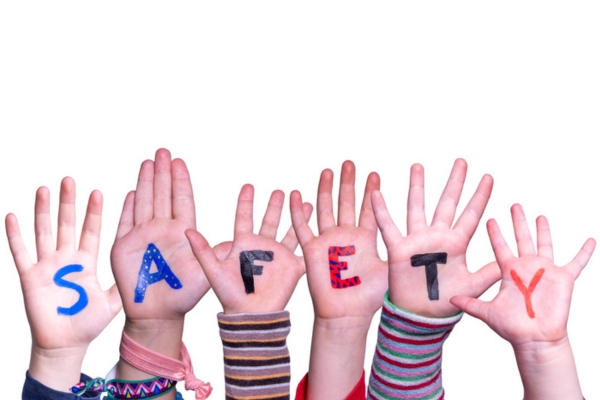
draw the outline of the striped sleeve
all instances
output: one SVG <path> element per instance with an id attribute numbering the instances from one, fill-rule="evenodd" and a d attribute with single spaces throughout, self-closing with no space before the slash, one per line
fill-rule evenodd
<path id="1" fill-rule="evenodd" d="M 446 318 L 429 318 L 416 315 L 401 309 L 393 305 L 386 294 L 379 327 L 377 344 L 371 372 L 368 390 L 368 399 L 379 400 L 400 399 L 423 400 L 439 400 L 444 399 L 444 390 L 442 386 L 441 366 L 442 360 L 442 346 L 455 325 L 462 318 L 462 313 Z"/>
<path id="2" fill-rule="evenodd" d="M 290 331 L 289 312 L 283 310 L 279 312 L 252 314 L 230 314 L 218 313 L 218 320 L 221 339 L 223 344 L 226 391 L 226 400 L 290 400 L 290 358 L 286 342 L 286 338 Z"/>

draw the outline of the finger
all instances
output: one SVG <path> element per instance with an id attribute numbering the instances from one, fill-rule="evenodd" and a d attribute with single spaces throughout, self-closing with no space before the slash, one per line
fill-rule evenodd
<path id="1" fill-rule="evenodd" d="M 180 159 L 174 159 L 171 164 L 172 188 L 172 214 L 173 218 L 189 221 L 195 227 L 196 222 L 195 207 L 193 191 L 189 172 L 184 161 Z"/>
<path id="2" fill-rule="evenodd" d="M 66 248 L 75 250 L 76 238 L 75 213 L 75 183 L 71 177 L 65 177 L 61 184 L 58 218 L 57 241 L 57 249 Z"/>
<path id="3" fill-rule="evenodd" d="M 474 298 L 458 295 L 460 296 L 453 296 L 449 302 L 466 313 L 487 323 L 489 319 L 488 316 L 490 308 L 490 304 L 486 302 Z"/>
<path id="4" fill-rule="evenodd" d="M 242 187 L 239 195 L 236 212 L 236 216 L 234 226 L 234 238 L 238 235 L 246 233 L 252 234 L 253 230 L 253 210 L 254 188 L 251 184 L 247 184 Z"/>
<path id="5" fill-rule="evenodd" d="M 342 168 L 340 182 L 340 187 L 338 201 L 338 226 L 355 226 L 355 166 L 353 162 L 348 160 L 343 163 Z"/>
<path id="6" fill-rule="evenodd" d="M 213 247 L 213 251 L 215 255 L 220 261 L 225 260 L 231 251 L 233 242 L 231 241 L 227 241 L 219 244 Z"/>
<path id="7" fill-rule="evenodd" d="M 5 220 L 5 224 L 9 247 L 19 274 L 21 275 L 28 271 L 33 265 L 33 263 L 27 251 L 21 235 L 17 217 L 13 214 L 8 214 Z"/>
<path id="8" fill-rule="evenodd" d="M 513 222 L 515 238 L 516 238 L 518 253 L 519 256 L 530 255 L 535 255 L 536 251 L 533 242 L 522 207 L 518 204 L 514 204 L 511 208 L 511 213 Z"/>
<path id="9" fill-rule="evenodd" d="M 259 235 L 265 236 L 274 239 L 276 238 L 278 228 L 282 212 L 285 194 L 281 190 L 277 190 L 272 193 L 265 214 L 263 218 L 260 230 Z"/>
<path id="10" fill-rule="evenodd" d="M 307 243 L 314 238 L 312 231 L 308 225 L 307 217 L 306 219 L 303 208 L 302 197 L 298 191 L 293 191 L 290 196 L 290 208 L 292 223 L 294 230 L 296 236 L 300 244 L 303 245 Z"/>
<path id="11" fill-rule="evenodd" d="M 36 191 L 35 212 L 35 230 L 36 248 L 38 261 L 44 257 L 47 254 L 54 251 L 54 247 L 50 213 L 50 195 L 49 190 L 45 187 L 41 187 Z"/>
<path id="12" fill-rule="evenodd" d="M 100 240 L 102 214 L 103 202 L 103 198 L 101 192 L 95 190 L 90 195 L 81 234 L 79 249 L 92 255 L 97 260 L 98 255 Z"/>
<path id="13" fill-rule="evenodd" d="M 409 189 L 407 207 L 407 230 L 408 234 L 419 230 L 427 225 L 424 207 L 425 207 L 424 200 L 424 170 L 422 165 L 418 164 L 414 164 L 411 168 Z"/>
<path id="14" fill-rule="evenodd" d="M 212 283 L 219 265 L 219 260 L 202 234 L 192 229 L 185 230 L 185 233 L 194 254 L 201 266 L 208 280 Z"/>
<path id="15" fill-rule="evenodd" d="M 127 195 L 125 199 L 120 219 L 117 230 L 116 239 L 119 239 L 124 236 L 132 230 L 134 226 L 134 204 L 136 196 L 136 191 L 130 191 Z"/>
<path id="16" fill-rule="evenodd" d="M 470 293 L 473 297 L 478 297 L 490 288 L 490 287 L 501 279 L 501 270 L 498 265 L 496 261 L 487 264 L 471 275 L 472 283 L 472 289 Z"/>
<path id="17" fill-rule="evenodd" d="M 318 188 L 317 203 L 317 222 L 319 233 L 320 233 L 330 228 L 335 226 L 335 220 L 333 212 L 332 190 L 333 182 L 333 172 L 329 169 L 324 169 L 321 174 Z"/>
<path id="18" fill-rule="evenodd" d="M 499 228 L 497 223 L 494 219 L 490 219 L 487 223 L 487 229 L 491 244 L 497 261 L 501 269 L 507 260 L 513 257 L 513 255 L 504 238 Z"/>
<path id="19" fill-rule="evenodd" d="M 135 192 L 134 213 L 134 224 L 139 224 L 150 221 L 152 218 L 154 213 L 153 209 L 154 205 L 153 198 L 154 170 L 154 162 L 151 160 L 146 160 L 141 165 Z"/>
<path id="20" fill-rule="evenodd" d="M 436 208 L 431 225 L 441 225 L 451 227 L 455 216 L 457 206 L 460 199 L 466 177 L 467 167 L 466 160 L 458 158 L 455 162 L 446 185 Z"/>
<path id="21" fill-rule="evenodd" d="M 153 216 L 160 218 L 173 218 L 172 205 L 172 172 L 171 153 L 166 149 L 160 149 L 156 151 L 154 168 L 153 201 Z"/>
<path id="22" fill-rule="evenodd" d="M 573 275 L 575 279 L 578 277 L 589 261 L 594 251 L 596 244 L 596 240 L 589 238 L 584 244 L 573 260 L 569 263 L 566 267 Z"/>
<path id="23" fill-rule="evenodd" d="M 291 226 L 280 243 L 292 252 L 294 252 L 298 245 L 298 240 L 295 233 L 293 226 Z M 307 202 L 303 204 L 303 211 L 305 220 L 309 222 L 313 209 L 312 205 Z"/>
<path id="24" fill-rule="evenodd" d="M 364 195 L 360 213 L 359 218 L 359 226 L 366 228 L 371 231 L 377 231 L 377 222 L 376 222 L 371 202 L 371 195 L 372 191 L 376 190 L 380 190 L 380 177 L 376 172 L 372 172 L 368 177 L 366 182 Z"/>
<path id="25" fill-rule="evenodd" d="M 477 228 L 489 200 L 493 185 L 493 180 L 491 176 L 486 174 L 481 180 L 474 194 L 457 221 L 453 229 L 455 230 L 470 241 Z"/>
<path id="26" fill-rule="evenodd" d="M 545 216 L 540 216 L 536 219 L 537 237 L 537 252 L 538 256 L 543 257 L 553 262 L 553 246 L 552 241 L 551 234 L 548 221 Z"/>
<path id="27" fill-rule="evenodd" d="M 380 191 L 374 190 L 371 194 L 371 200 L 376 221 L 378 226 L 381 231 L 384 242 L 388 250 L 388 253 L 399 245 L 402 239 L 402 235 L 394 223 L 388 211 L 382 195 Z"/>

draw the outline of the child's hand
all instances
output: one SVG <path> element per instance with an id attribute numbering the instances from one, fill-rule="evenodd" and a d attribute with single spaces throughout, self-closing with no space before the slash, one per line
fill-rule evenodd
<path id="1" fill-rule="evenodd" d="M 456 223 L 452 226 L 465 179 L 467 167 L 465 160 L 457 159 L 448 181 L 437 206 L 431 225 L 427 225 L 424 209 L 424 169 L 419 163 L 412 166 L 408 199 L 407 236 L 402 236 L 388 212 L 381 193 L 373 192 L 372 200 L 376 218 L 388 251 L 389 263 L 390 301 L 397 306 L 411 312 L 428 317 L 446 317 L 456 314 L 459 310 L 448 301 L 451 297 L 458 294 L 478 297 L 501 277 L 496 263 L 489 264 L 474 273 L 469 272 L 466 265 L 466 250 L 481 218 L 491 193 L 493 182 L 491 176 L 485 174 L 476 191 Z"/>
<path id="2" fill-rule="evenodd" d="M 195 208 L 189 173 L 184 162 L 180 159 L 171 160 L 171 155 L 167 149 L 160 149 L 156 152 L 155 161 L 147 160 L 143 162 L 140 170 L 136 191 L 127 195 L 111 255 L 112 267 L 122 300 L 126 316 L 124 331 L 132 340 L 162 355 L 175 359 L 180 359 L 185 314 L 192 309 L 210 288 L 208 281 L 192 252 L 185 234 L 185 229 L 195 229 Z M 116 372 L 117 378 L 127 380 L 150 379 L 153 375 L 139 370 L 120 358 Z M 165 400 L 175 399 L 175 392 L 165 395 Z"/>
<path id="3" fill-rule="evenodd" d="M 61 184 L 57 242 L 55 247 L 53 238 L 50 217 L 49 190 L 44 187 L 39 188 L 36 195 L 35 216 L 36 245 L 38 262 L 34 264 L 25 247 L 16 216 L 10 213 L 6 218 L 6 228 L 9 244 L 20 278 L 26 310 L 32 336 L 32 352 L 29 371 L 32 376 L 51 388 L 64 391 L 79 381 L 80 368 L 88 346 L 102 331 L 121 309 L 121 303 L 115 285 L 107 291 L 101 291 L 96 274 L 102 211 L 102 194 L 97 191 L 91 192 L 78 248 L 76 246 L 75 208 L 75 182 L 67 176 Z"/>
<path id="4" fill-rule="evenodd" d="M 514 256 L 501 233 L 495 220 L 490 220 L 487 225 L 490 241 L 502 273 L 502 281 L 499 293 L 491 302 L 485 302 L 465 296 L 455 296 L 451 302 L 466 312 L 484 321 L 498 334 L 515 346 L 536 342 L 557 342 L 567 337 L 567 322 L 574 282 L 589 260 L 595 247 L 595 241 L 589 238 L 573 260 L 564 267 L 559 267 L 554 264 L 552 242 L 547 218 L 541 216 L 537 218 L 537 253 L 521 206 L 516 204 L 511 209 L 515 235 L 518 248 L 518 257 Z"/>
<path id="5" fill-rule="evenodd" d="M 317 203 L 317 219 L 319 235 L 315 237 L 309 226 L 301 207 L 302 203 L 300 193 L 294 191 L 291 196 L 291 203 L 292 222 L 304 254 L 306 265 L 308 282 L 316 317 L 323 320 L 346 319 L 368 320 L 369 324 L 376 311 L 382 306 L 384 294 L 387 288 L 387 264 L 379 258 L 377 250 L 377 227 L 371 206 L 370 195 L 373 190 L 379 189 L 379 176 L 375 173 L 370 174 L 367 181 L 358 226 L 355 217 L 355 165 L 350 161 L 345 161 L 342 167 L 338 205 L 338 214 L 337 225 L 335 220 L 332 199 L 333 173 L 328 168 L 322 172 L 319 184 Z M 334 276 L 335 264 L 347 262 L 347 269 L 343 269 Z"/>
<path id="6" fill-rule="evenodd" d="M 373 315 L 382 306 L 384 294 L 387 289 L 387 263 L 380 259 L 377 250 L 377 227 L 371 206 L 370 195 L 373 190 L 379 189 L 380 181 L 377 173 L 370 173 L 367 182 L 357 227 L 355 213 L 355 165 L 350 161 L 345 161 L 341 172 L 337 225 L 334 215 L 332 200 L 333 172 L 327 169 L 322 172 L 318 190 L 317 209 L 318 236 L 314 236 L 303 214 L 301 195 L 297 192 L 292 192 L 291 199 L 292 222 L 303 251 L 306 265 L 308 282 L 315 313 L 306 398 L 318 399 L 346 397 L 361 380 L 363 375 L 366 339 Z"/>
<path id="7" fill-rule="evenodd" d="M 537 220 L 537 255 L 521 206 L 515 204 L 511 210 L 519 257 L 513 255 L 494 220 L 490 220 L 487 225 L 490 240 L 502 273 L 502 281 L 499 293 L 490 303 L 465 296 L 457 296 L 451 299 L 452 303 L 469 314 L 482 320 L 497 333 L 512 344 L 524 389 L 524 400 L 581 400 L 582 396 L 574 359 L 567 333 L 567 322 L 574 282 L 589 260 L 595 247 L 595 240 L 588 239 L 573 260 L 564 267 L 554 265 L 551 236 L 547 219 L 541 215 Z"/>
<path id="8" fill-rule="evenodd" d="M 192 252 L 188 241 L 184 233 L 186 229 L 195 229 L 195 207 L 189 173 L 183 160 L 179 159 L 172 160 L 169 151 L 160 148 L 156 153 L 156 161 L 147 160 L 141 165 L 136 191 L 129 193 L 126 199 L 111 257 L 113 271 L 120 291 L 128 321 L 182 320 L 186 313 L 192 309 L 209 289 L 210 286 Z"/>
<path id="9" fill-rule="evenodd" d="M 281 242 L 277 242 L 276 237 L 285 195 L 280 191 L 273 191 L 259 233 L 253 234 L 253 211 L 254 189 L 251 185 L 244 185 L 238 198 L 233 241 L 228 255 L 221 260 L 202 235 L 191 229 L 186 232 L 194 253 L 199 261 L 215 293 L 219 299 L 226 314 L 278 312 L 284 309 L 305 269 L 303 258 L 293 254 L 298 242 L 291 228 Z M 310 218 L 312 207 L 307 203 L 303 206 L 305 218 Z"/>

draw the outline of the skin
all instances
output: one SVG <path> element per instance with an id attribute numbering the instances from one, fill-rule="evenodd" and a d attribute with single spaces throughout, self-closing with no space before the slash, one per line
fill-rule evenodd
<path id="1" fill-rule="evenodd" d="M 405 310 L 427 317 L 447 317 L 457 314 L 460 310 L 448 300 L 458 294 L 478 297 L 501 277 L 496 263 L 490 263 L 473 273 L 468 270 L 466 263 L 466 250 L 489 200 L 493 184 L 492 176 L 485 175 L 459 218 L 454 222 L 457 207 L 466 177 L 467 165 L 463 159 L 457 159 L 454 164 L 450 176 L 436 208 L 431 224 L 427 224 L 424 208 L 425 201 L 424 188 L 424 169 L 419 163 L 411 166 L 410 183 L 407 206 L 407 236 L 402 235 L 389 214 L 380 191 L 374 191 L 371 196 L 375 217 L 387 249 L 389 260 L 389 296 L 392 303 Z M 416 268 L 411 265 L 411 258 L 414 254 L 447 253 L 447 263 L 437 265 L 439 292 L 439 300 L 430 300 L 428 296 L 424 266 Z"/>
<path id="2" fill-rule="evenodd" d="M 10 248 L 19 274 L 26 311 L 31 331 L 32 345 L 29 372 L 32 377 L 50 388 L 65 392 L 80 380 L 81 366 L 89 344 L 99 335 L 122 308 L 116 285 L 102 292 L 96 276 L 103 199 L 100 192 L 94 191 L 90 196 L 78 248 L 76 243 L 75 208 L 75 182 L 67 176 L 61 183 L 56 245 L 53 237 L 50 216 L 50 192 L 45 186 L 37 190 L 35 205 L 35 227 L 37 263 L 32 261 L 25 246 L 16 216 L 9 213 L 6 218 L 6 230 Z M 77 284 L 85 290 L 89 299 L 87 306 L 74 316 L 58 315 L 57 307 L 69 307 L 75 303 L 79 296 L 76 291 L 56 285 L 53 278 L 58 270 L 70 264 L 83 265 L 83 271 L 66 275 L 64 279 Z"/>
<path id="3" fill-rule="evenodd" d="M 193 253 L 184 232 L 188 229 L 196 229 L 195 208 L 190 176 L 182 159 L 172 159 L 167 149 L 158 149 L 154 161 L 148 159 L 141 164 L 136 191 L 127 195 L 111 255 L 112 269 L 121 295 L 126 316 L 124 332 L 139 344 L 166 356 L 177 359 L 180 355 L 185 316 L 199 301 L 209 289 L 210 285 Z M 134 303 L 134 292 L 143 255 L 149 243 L 155 243 L 174 274 L 178 277 L 183 287 L 178 290 L 172 289 L 166 282 L 160 281 L 147 287 L 145 298 L 142 303 Z M 121 358 L 116 366 L 118 379 L 135 380 L 147 379 L 154 376 L 135 368 Z M 166 400 L 175 399 L 175 393 L 171 392 L 164 396 Z"/>
<path id="4" fill-rule="evenodd" d="M 302 201 L 300 193 L 296 191 L 292 193 L 290 203 L 293 226 L 303 251 L 307 272 L 307 278 L 315 312 L 308 379 L 307 399 L 343 399 L 350 393 L 362 375 L 364 366 L 366 339 L 373 315 L 382 306 L 383 296 L 387 288 L 387 264 L 379 258 L 377 251 L 377 227 L 371 206 L 370 193 L 380 188 L 380 179 L 376 173 L 371 173 L 367 180 L 358 225 L 356 224 L 355 205 L 355 165 L 350 161 L 345 161 L 342 166 L 338 207 L 338 217 L 336 222 L 332 200 L 333 172 L 327 169 L 322 172 L 318 187 L 317 210 L 318 236 L 313 234 L 302 211 Z M 343 289 L 333 289 L 330 282 L 328 252 L 329 246 L 344 246 L 355 245 L 355 255 L 339 258 L 348 263 L 348 270 L 342 272 L 342 278 L 358 275 L 363 283 L 354 287 Z"/>
<path id="5" fill-rule="evenodd" d="M 259 313 L 282 311 L 288 302 L 299 280 L 305 271 L 303 258 L 295 255 L 294 251 L 298 244 L 295 234 L 291 228 L 279 243 L 276 238 L 284 201 L 284 192 L 277 190 L 272 193 L 258 234 L 253 234 L 253 210 L 254 188 L 248 184 L 242 187 L 238 200 L 234 230 L 234 237 L 229 251 L 221 260 L 201 234 L 193 230 L 187 230 L 186 235 L 190 242 L 193 251 L 205 273 L 226 314 Z M 254 264 L 263 266 L 262 276 L 254 276 L 255 293 L 246 294 L 240 270 L 240 252 L 253 250 L 273 251 L 274 259 L 269 262 L 256 260 Z M 306 202 L 303 206 L 303 214 L 308 220 L 312 211 L 312 206 Z"/>
<path id="6" fill-rule="evenodd" d="M 492 301 L 486 302 L 467 296 L 457 296 L 451 299 L 452 303 L 467 313 L 481 320 L 513 346 L 523 385 L 525 400 L 579 400 L 583 399 L 567 331 L 567 324 L 571 298 L 575 281 L 591 257 L 596 244 L 593 239 L 588 239 L 572 261 L 562 267 L 554 265 L 552 241 L 548 221 L 543 215 L 536 219 L 537 237 L 537 251 L 529 230 L 522 207 L 516 203 L 511 209 L 514 231 L 518 249 L 518 256 L 512 254 L 495 220 L 490 220 L 487 225 L 488 233 L 502 276 L 500 291 Z M 527 286 L 541 269 L 545 270 L 531 294 L 531 307 L 535 314 L 533 318 L 528 312 L 523 294 L 512 276 L 515 272 Z"/>

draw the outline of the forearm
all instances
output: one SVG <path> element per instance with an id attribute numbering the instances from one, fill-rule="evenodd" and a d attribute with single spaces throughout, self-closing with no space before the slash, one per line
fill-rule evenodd
<path id="1" fill-rule="evenodd" d="M 365 356 L 366 340 L 371 318 L 343 318 L 332 320 L 325 320 L 315 316 L 308 377 L 307 399 L 345 399 L 352 391 L 363 376 Z"/>
<path id="2" fill-rule="evenodd" d="M 583 398 L 572 351 L 568 337 L 558 342 L 526 344 L 513 346 L 524 389 L 524 400 L 530 400 L 579 400 Z"/>

